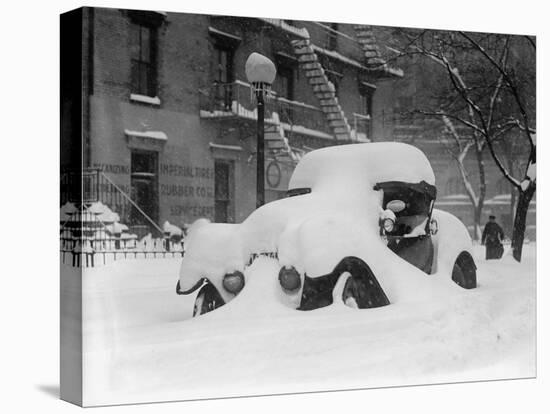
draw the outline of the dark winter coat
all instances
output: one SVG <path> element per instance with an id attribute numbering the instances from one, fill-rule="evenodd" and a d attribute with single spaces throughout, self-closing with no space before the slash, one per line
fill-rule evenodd
<path id="1" fill-rule="evenodd" d="M 494 221 L 492 222 L 488 222 L 485 227 L 482 236 L 482 242 L 486 247 L 486 260 L 495 259 L 500 259 L 503 254 L 503 247 L 501 242 L 504 237 L 503 229 Z"/>
<path id="2" fill-rule="evenodd" d="M 497 223 L 493 221 L 494 222 L 488 222 L 485 227 L 483 231 L 482 238 L 482 243 L 488 246 L 499 246 L 504 237 L 504 233 L 501 227 Z"/>

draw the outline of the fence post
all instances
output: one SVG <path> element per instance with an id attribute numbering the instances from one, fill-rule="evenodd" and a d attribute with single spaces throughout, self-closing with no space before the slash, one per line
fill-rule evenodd
<path id="1" fill-rule="evenodd" d="M 164 233 L 165 243 L 165 250 L 169 252 L 170 250 L 170 232 L 166 232 Z"/>

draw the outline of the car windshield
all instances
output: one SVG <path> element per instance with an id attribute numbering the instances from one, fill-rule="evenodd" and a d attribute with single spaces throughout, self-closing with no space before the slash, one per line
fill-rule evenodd
<path id="1" fill-rule="evenodd" d="M 396 219 L 395 228 L 391 235 L 397 236 L 410 235 L 419 235 L 426 234 L 426 230 L 435 198 L 436 191 L 434 186 L 423 181 L 417 184 L 401 182 L 387 182 L 377 184 L 374 189 L 383 191 L 382 209 L 389 209 L 394 212 Z"/>

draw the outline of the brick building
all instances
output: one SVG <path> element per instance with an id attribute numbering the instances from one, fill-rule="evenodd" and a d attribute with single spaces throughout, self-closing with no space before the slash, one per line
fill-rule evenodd
<path id="1" fill-rule="evenodd" d="M 358 142 L 399 140 L 418 146 L 427 154 L 435 171 L 438 194 L 437 207 L 451 211 L 471 227 L 473 220 L 472 208 L 461 184 L 457 167 L 444 147 L 425 125 L 411 124 L 399 116 L 400 111 L 413 106 L 421 91 L 429 88 L 429 76 L 422 64 L 407 65 L 404 72 L 383 61 L 385 28 L 345 24 L 95 8 L 83 8 L 72 13 L 79 23 L 68 26 L 62 36 L 62 141 L 61 150 L 62 170 L 69 171 L 81 165 L 91 171 L 83 186 L 120 214 L 138 235 L 150 230 L 149 216 L 155 223 L 169 222 L 181 226 L 203 216 L 221 222 L 241 222 L 256 206 L 256 112 L 244 71 L 246 58 L 254 51 L 271 58 L 277 68 L 273 98 L 267 102 L 265 124 L 266 153 L 265 174 L 266 202 L 283 197 L 295 165 L 304 153 L 320 147 Z M 495 213 L 510 235 L 510 189 L 487 156 L 488 182 L 486 213 Z M 528 237 L 534 239 L 534 202 L 529 218 Z M 471 160 L 468 168 L 475 172 L 475 162 Z"/>
<path id="2" fill-rule="evenodd" d="M 203 216 L 221 222 L 240 222 L 255 208 L 256 134 L 257 117 L 244 71 L 246 58 L 254 51 L 271 58 L 277 68 L 273 98 L 267 102 L 265 122 L 266 156 L 266 202 L 284 196 L 291 172 L 302 155 L 313 148 L 367 141 L 382 133 L 383 123 L 377 122 L 374 115 L 387 100 L 377 86 L 381 80 L 391 81 L 402 76 L 402 72 L 383 63 L 372 27 L 342 24 L 95 8 L 84 8 L 76 11 L 82 26 L 62 34 L 62 83 L 66 89 L 62 99 L 62 169 L 69 172 L 77 157 L 90 172 L 90 191 L 94 192 L 138 232 L 141 225 L 146 232 L 148 223 L 135 207 L 125 208 L 127 198 L 156 223 L 167 221 L 181 226 Z M 78 113 L 82 113 L 81 130 L 74 127 Z M 79 30 L 82 34 L 81 45 L 71 39 Z M 114 197 L 112 192 L 124 193 L 122 197 Z M 73 47 L 79 53 L 67 53 Z"/>

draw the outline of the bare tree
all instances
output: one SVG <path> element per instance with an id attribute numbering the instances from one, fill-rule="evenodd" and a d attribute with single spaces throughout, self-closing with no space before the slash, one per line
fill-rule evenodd
<path id="1" fill-rule="evenodd" d="M 508 64 L 506 59 L 497 60 L 472 34 L 460 32 L 483 57 L 487 61 L 499 72 L 499 82 L 504 83 L 506 89 L 512 98 L 513 113 L 501 128 L 516 127 L 521 131 L 520 136 L 524 138 L 525 145 L 529 148 L 529 153 L 522 179 L 514 178 L 513 173 L 507 169 L 497 154 L 489 135 L 485 135 L 492 157 L 503 174 L 516 189 L 520 193 L 514 221 L 512 240 L 513 256 L 517 261 L 521 261 L 521 257 L 525 231 L 528 207 L 536 190 L 536 129 L 533 122 L 535 92 L 534 88 L 536 44 L 533 39 L 527 36 L 523 37 L 527 46 L 523 49 L 531 52 L 527 59 L 527 72 L 531 69 L 530 79 L 526 79 L 516 72 L 517 69 L 526 69 L 521 63 L 526 63 L 520 61 L 517 68 Z M 506 47 L 510 46 L 509 35 L 506 39 Z M 506 56 L 509 51 L 505 50 Z"/>
<path id="2" fill-rule="evenodd" d="M 426 65 L 438 68 L 444 80 L 440 85 L 434 85 L 431 99 L 423 101 L 424 107 L 416 110 L 419 114 L 440 119 L 448 136 L 455 142 L 453 154 L 458 166 L 468 196 L 473 205 L 476 233 L 478 237 L 482 210 L 486 191 L 484 156 L 487 150 L 501 173 L 517 191 L 519 195 L 514 221 L 512 243 L 516 260 L 520 260 L 526 224 L 527 209 L 536 189 L 535 163 L 536 158 L 535 127 L 535 87 L 534 83 L 535 61 L 535 42 L 529 37 L 508 35 L 407 29 L 401 31 L 398 46 L 392 49 L 396 58 L 407 56 L 419 56 L 426 60 Z M 479 184 L 476 192 L 463 165 L 465 157 L 472 149 L 478 166 Z M 524 170 L 521 176 L 514 175 L 512 163 L 502 161 L 507 159 L 505 148 L 517 148 L 520 141 L 520 151 L 513 153 L 515 157 L 524 155 L 525 159 L 522 163 Z"/>
<path id="3" fill-rule="evenodd" d="M 464 187 L 472 205 L 474 210 L 474 237 L 477 241 L 481 239 L 481 216 L 484 204 L 486 193 L 486 180 L 485 167 L 483 155 L 484 142 L 472 133 L 470 139 L 464 140 L 458 132 L 452 120 L 446 115 L 441 115 L 445 128 L 446 133 L 443 137 L 450 136 L 453 141 L 454 139 L 455 145 L 448 145 L 449 152 L 456 161 Z M 479 179 L 479 184 L 476 192 L 469 173 L 465 165 L 465 160 L 468 154 L 472 150 L 474 151 L 477 164 Z"/>

